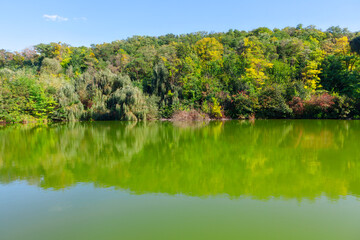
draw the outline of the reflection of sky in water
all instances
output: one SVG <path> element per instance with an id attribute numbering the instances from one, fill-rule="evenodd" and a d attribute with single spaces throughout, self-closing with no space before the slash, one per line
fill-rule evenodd
<path id="1" fill-rule="evenodd" d="M 80 184 L 74 187 L 58 191 L 47 191 L 35 186 L 31 186 L 23 181 L 0 186 L 0 239 L 133 239 L 236 239 L 240 238 L 251 239 L 356 239 L 359 235 L 358 225 L 360 218 L 359 202 L 355 197 L 349 196 L 334 202 L 325 197 L 320 197 L 315 201 L 305 200 L 300 202 L 295 199 L 270 199 L 266 201 L 256 200 L 246 197 L 231 199 L 223 196 L 207 197 L 191 197 L 184 195 L 152 194 L 135 195 L 125 191 L 117 190 L 112 187 L 108 188 L 97 188 L 90 184 Z"/>

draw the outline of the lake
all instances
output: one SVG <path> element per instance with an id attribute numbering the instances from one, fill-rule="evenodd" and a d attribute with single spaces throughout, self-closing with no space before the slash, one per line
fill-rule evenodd
<path id="1" fill-rule="evenodd" d="M 87 239 L 335 239 L 359 240 L 360 236 L 360 121 L 318 120 L 256 120 L 252 121 L 220 121 L 181 123 L 163 122 L 82 122 L 44 126 L 20 125 L 7 126 L 0 129 L 0 240 Z"/>

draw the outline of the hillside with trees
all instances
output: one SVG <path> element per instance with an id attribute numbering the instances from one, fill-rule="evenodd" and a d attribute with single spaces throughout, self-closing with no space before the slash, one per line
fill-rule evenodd
<path id="1" fill-rule="evenodd" d="M 251 31 L 230 30 L 224 33 L 211 33 L 201 32 L 179 35 L 170 34 L 158 37 L 136 36 L 127 39 L 84 47 L 74 47 L 64 43 L 38 44 L 31 49 L 15 52 L 0 50 L 0 121 L 6 122 L 101 120 L 151 120 L 163 118 L 171 118 L 175 113 L 196 111 L 200 115 L 216 119 L 225 118 L 239 119 L 254 118 L 315 118 L 360 119 L 360 32 L 355 33 L 339 27 L 332 27 L 324 31 L 312 26 L 305 27 L 299 25 L 282 29 L 270 29 L 262 27 Z"/>

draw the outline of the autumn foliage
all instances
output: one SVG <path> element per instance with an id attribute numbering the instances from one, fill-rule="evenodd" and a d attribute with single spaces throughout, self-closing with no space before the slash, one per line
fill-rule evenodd
<path id="1" fill-rule="evenodd" d="M 169 34 L 157 37 L 135 36 L 114 42 L 75 47 L 62 42 L 37 45 L 19 52 L 0 50 L 0 121 L 10 122 L 33 121 L 117 120 L 147 120 L 186 116 L 191 120 L 198 113 L 216 119 L 231 118 L 235 119 L 254 118 L 360 118 L 360 34 L 336 26 L 323 31 L 313 26 L 299 26 L 280 29 L 257 28 L 251 31 L 230 30 L 224 33 L 211 33 L 201 32 L 179 35 Z"/>

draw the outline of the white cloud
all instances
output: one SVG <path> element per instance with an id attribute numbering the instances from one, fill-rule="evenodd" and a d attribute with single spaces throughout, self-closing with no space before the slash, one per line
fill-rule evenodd
<path id="1" fill-rule="evenodd" d="M 54 21 L 59 22 L 68 21 L 68 18 L 59 16 L 57 15 L 50 15 L 44 14 L 43 17 L 46 21 Z"/>

